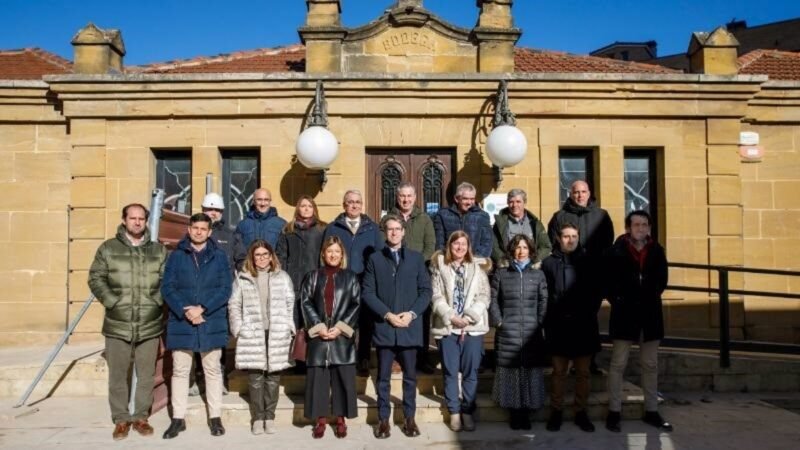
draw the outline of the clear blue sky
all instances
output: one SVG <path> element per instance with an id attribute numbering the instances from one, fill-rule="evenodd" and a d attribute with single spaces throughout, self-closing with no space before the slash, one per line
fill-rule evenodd
<path id="1" fill-rule="evenodd" d="M 122 31 L 127 51 L 125 63 L 130 65 L 220 54 L 234 51 L 293 44 L 300 42 L 295 29 L 303 23 L 306 9 L 304 0 L 1 0 L 0 5 L 0 49 L 40 47 L 72 60 L 71 37 L 90 21 L 103 28 L 118 28 Z M 659 56 L 686 51 L 691 31 L 708 31 L 733 19 L 745 19 L 749 26 L 800 17 L 800 0 L 550 0 L 516 0 L 514 6 L 516 25 L 524 30 L 519 46 L 586 53 L 615 41 L 657 41 Z M 459 26 L 470 28 L 475 24 L 478 12 L 475 0 L 424 0 L 425 7 Z M 377 17 L 395 0 L 342 0 L 343 21 L 346 26 L 359 26 Z"/>

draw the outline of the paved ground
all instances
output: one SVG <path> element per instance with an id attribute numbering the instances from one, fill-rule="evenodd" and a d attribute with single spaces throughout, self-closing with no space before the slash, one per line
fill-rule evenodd
<path id="1" fill-rule="evenodd" d="M 423 435 L 414 439 L 405 438 L 396 427 L 390 439 L 381 442 L 372 437 L 370 428 L 366 426 L 352 426 L 347 440 L 337 440 L 330 431 L 320 442 L 310 438 L 310 427 L 281 426 L 277 435 L 252 436 L 244 426 L 229 427 L 227 435 L 218 438 L 210 436 L 206 427 L 193 426 L 174 440 L 166 441 L 159 437 L 168 424 L 168 416 L 162 411 L 151 419 L 158 435 L 144 439 L 134 433 L 124 441 L 112 442 L 107 403 L 104 398 L 51 398 L 17 409 L 11 408 L 17 399 L 0 398 L 0 449 L 79 449 L 83 450 L 117 448 L 234 449 L 263 446 L 291 449 L 303 448 L 348 449 L 401 448 L 466 449 L 501 448 L 505 449 L 542 448 L 575 449 L 760 449 L 800 449 L 800 415 L 794 413 L 800 404 L 800 393 L 752 394 L 712 394 L 691 393 L 682 395 L 672 395 L 661 411 L 676 426 L 673 433 L 662 433 L 638 421 L 623 421 L 623 434 L 608 433 L 598 422 L 598 432 L 585 434 L 568 422 L 559 433 L 546 432 L 543 423 L 535 423 L 531 432 L 515 432 L 500 423 L 479 424 L 478 431 L 471 433 L 452 433 L 442 424 L 422 424 Z"/>

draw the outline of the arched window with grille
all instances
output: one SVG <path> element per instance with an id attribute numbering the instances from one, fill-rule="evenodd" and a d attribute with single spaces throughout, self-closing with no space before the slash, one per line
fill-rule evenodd
<path id="1" fill-rule="evenodd" d="M 396 188 L 403 180 L 403 171 L 401 166 L 397 162 L 389 161 L 384 167 L 381 172 L 381 217 L 389 212 L 396 204 Z"/>
<path id="2" fill-rule="evenodd" d="M 441 164 L 435 160 L 431 160 L 421 169 L 422 200 L 423 210 L 430 215 L 435 214 L 443 204 L 444 198 L 444 170 Z"/>

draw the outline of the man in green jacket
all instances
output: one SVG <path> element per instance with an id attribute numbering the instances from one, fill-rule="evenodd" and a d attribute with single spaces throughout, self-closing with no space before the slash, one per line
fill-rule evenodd
<path id="1" fill-rule="evenodd" d="M 147 228 L 148 211 L 142 204 L 129 204 L 122 209 L 122 223 L 117 230 L 117 235 L 101 244 L 97 251 L 89 273 L 89 288 L 106 309 L 102 332 L 106 339 L 105 353 L 109 372 L 109 403 L 115 428 L 112 436 L 115 441 L 126 438 L 131 427 L 143 436 L 153 435 L 153 429 L 148 422 L 149 411 L 152 405 L 156 358 L 159 346 L 159 337 L 163 331 L 163 302 L 160 292 L 160 285 L 167 254 L 165 247 L 156 242 L 151 242 L 150 232 Z M 131 389 L 128 376 L 132 362 L 135 367 L 137 379 L 133 415 L 128 412 L 128 396 Z"/>
<path id="2" fill-rule="evenodd" d="M 396 189 L 396 205 L 386 217 L 396 216 L 402 219 L 405 231 L 403 242 L 404 247 L 422 253 L 424 259 L 427 264 L 435 250 L 436 238 L 432 218 L 415 204 L 417 198 L 415 186 L 409 182 L 401 182 Z M 423 316 L 423 351 L 419 353 L 417 360 L 417 370 L 426 373 L 432 374 L 435 370 L 428 353 L 430 340 L 430 328 L 431 310 L 429 306 Z"/>
<path id="3" fill-rule="evenodd" d="M 507 195 L 507 207 L 502 209 L 495 217 L 495 222 L 493 228 L 493 243 L 492 258 L 496 267 L 505 256 L 507 243 L 517 234 L 524 234 L 533 239 L 536 245 L 534 263 L 534 268 L 539 268 L 543 259 L 550 255 L 552 248 L 550 240 L 546 229 L 540 220 L 535 215 L 525 208 L 527 200 L 527 193 L 521 189 L 511 189 Z"/>
<path id="4" fill-rule="evenodd" d="M 403 220 L 405 229 L 404 246 L 412 250 L 422 253 L 425 261 L 429 261 L 435 249 L 435 233 L 432 220 L 429 215 L 416 206 L 416 193 L 414 185 L 409 182 L 402 182 L 396 189 L 396 206 L 388 212 L 389 214 L 399 217 Z"/>

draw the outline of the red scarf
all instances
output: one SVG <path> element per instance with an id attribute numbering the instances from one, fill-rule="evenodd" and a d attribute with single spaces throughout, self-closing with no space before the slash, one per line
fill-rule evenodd
<path id="1" fill-rule="evenodd" d="M 639 270 L 643 271 L 648 252 L 653 245 L 653 240 L 648 236 L 645 243 L 644 247 L 640 250 L 635 247 L 633 242 L 629 234 L 625 237 L 627 246 L 629 252 L 632 257 L 639 265 Z"/>
<path id="2" fill-rule="evenodd" d="M 334 293 L 335 289 L 334 275 L 341 270 L 337 267 L 325 266 L 324 271 L 326 278 L 326 283 L 324 291 L 324 301 L 326 315 L 329 319 L 332 315 L 335 304 L 335 297 Z"/>

